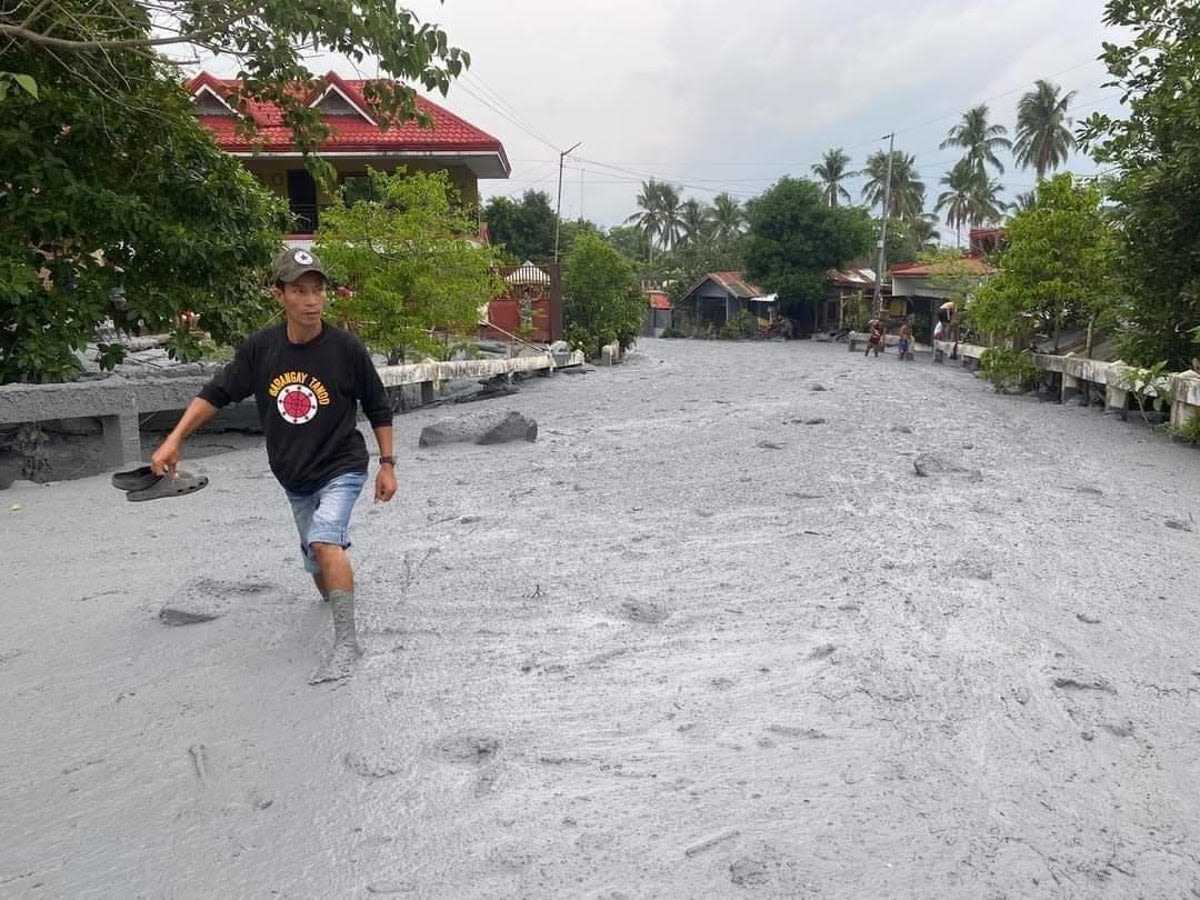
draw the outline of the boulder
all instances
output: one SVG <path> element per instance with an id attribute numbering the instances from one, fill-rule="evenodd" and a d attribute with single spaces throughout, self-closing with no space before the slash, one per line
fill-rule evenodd
<path id="1" fill-rule="evenodd" d="M 914 459 L 914 467 L 918 477 L 959 477 L 971 482 L 977 482 L 982 480 L 982 474 L 979 469 L 964 466 L 944 456 L 924 452 Z"/>
<path id="2" fill-rule="evenodd" d="M 538 429 L 537 422 L 517 412 L 511 410 L 506 413 L 496 412 L 485 412 L 437 421 L 423 428 L 418 441 L 420 447 L 429 447 L 452 443 L 495 444 L 522 440 L 532 442 L 536 440 Z"/>

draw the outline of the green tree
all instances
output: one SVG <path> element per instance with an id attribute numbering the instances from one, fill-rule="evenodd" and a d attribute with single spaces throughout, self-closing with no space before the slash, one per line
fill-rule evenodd
<path id="1" fill-rule="evenodd" d="M 817 178 L 828 204 L 835 207 L 839 205 L 839 199 L 850 203 L 851 196 L 842 184 L 846 179 L 854 177 L 860 173 L 848 169 L 850 158 L 840 147 L 826 151 L 821 162 L 810 167 Z"/>
<path id="2" fill-rule="evenodd" d="M 947 189 L 938 196 L 934 210 L 940 214 L 944 209 L 947 223 L 956 230 L 956 246 L 961 247 L 961 228 L 970 222 L 972 214 L 972 200 L 979 173 L 968 159 L 961 159 L 940 181 Z"/>
<path id="3" fill-rule="evenodd" d="M 920 216 L 924 212 L 925 186 L 917 173 L 915 156 L 896 150 L 892 155 L 891 190 L 887 214 L 889 218 L 907 221 Z M 862 189 L 862 196 L 870 206 L 882 205 L 886 191 L 888 163 L 888 154 L 883 150 L 869 155 L 863 173 L 869 177 Z"/>
<path id="4" fill-rule="evenodd" d="M 779 296 L 784 314 L 801 316 L 824 296 L 827 272 L 869 252 L 874 232 L 868 212 L 857 208 L 828 206 L 820 187 L 812 182 L 785 177 L 750 204 L 750 230 L 745 241 L 745 272 L 748 277 Z"/>
<path id="5" fill-rule="evenodd" d="M 652 249 L 656 245 L 662 249 L 669 250 L 674 246 L 681 232 L 681 200 L 678 190 L 668 183 L 651 179 L 644 183 L 636 201 L 640 211 L 631 215 L 626 219 L 626 223 L 636 223 L 646 237 Z"/>
<path id="6" fill-rule="evenodd" d="M 1039 182 L 1051 171 L 1064 163 L 1074 145 L 1074 138 L 1067 126 L 1070 121 L 1066 112 L 1077 92 L 1073 91 L 1062 94 L 1060 87 L 1040 78 L 1033 90 L 1022 95 L 1018 105 L 1018 116 L 1013 151 L 1017 164 L 1024 168 L 1034 167 Z"/>
<path id="7" fill-rule="evenodd" d="M 640 330 L 644 319 L 647 302 L 637 283 L 633 267 L 620 253 L 599 235 L 588 233 L 579 236 L 564 262 L 564 323 L 570 343 L 584 350 L 589 357 L 599 356 L 602 346 L 618 340 L 623 347 L 631 346 Z"/>
<path id="8" fill-rule="evenodd" d="M 638 266 L 649 262 L 650 256 L 650 244 L 645 234 L 639 227 L 632 225 L 619 225 L 608 229 L 605 235 L 606 240 L 628 260 Z"/>
<path id="9" fill-rule="evenodd" d="M 988 107 L 984 104 L 973 108 L 964 113 L 961 121 L 950 129 L 946 138 L 939 146 L 941 150 L 952 146 L 963 148 L 966 152 L 965 158 L 981 173 L 985 171 L 987 164 L 995 167 L 998 172 L 1003 173 L 1005 168 L 996 155 L 996 149 L 1011 149 L 1013 143 L 1006 137 L 1007 129 L 1004 125 L 990 124 L 988 120 Z"/>
<path id="10" fill-rule="evenodd" d="M 72 355 L 111 309 L 118 325 L 159 330 L 173 325 L 184 310 L 199 313 L 203 327 L 218 341 L 232 341 L 262 320 L 272 306 L 259 288 L 286 222 L 284 208 L 218 148 L 194 117 L 178 66 L 157 55 L 160 47 L 198 47 L 236 62 L 243 87 L 230 101 L 244 112 L 255 99 L 278 102 L 298 148 L 309 156 L 315 173 L 328 176 L 331 167 L 310 156 L 327 133 L 318 111 L 304 102 L 317 83 L 302 62 L 310 53 L 329 52 L 358 60 L 371 55 L 383 76 L 366 91 L 382 123 L 415 116 L 415 85 L 443 92 L 469 62 L 467 54 L 449 45 L 446 34 L 386 0 L 302 0 L 264 5 L 243 0 L 107 0 L 103 4 L 78 0 L 18 1 L 0 9 L 6 78 L 23 90 L 6 90 L 0 126 L 0 354 L 0 380 L 69 378 L 75 368 Z M 176 328 L 175 350 L 186 355 L 196 350 L 184 328 Z M 111 290 L 124 286 L 125 310 L 108 306 Z M 108 347 L 102 360 L 110 365 L 120 357 L 119 348 Z M 243 115 L 242 130 L 255 131 L 253 119 Z"/>
<path id="11" fill-rule="evenodd" d="M 374 199 L 329 209 L 322 217 L 315 243 L 333 278 L 351 288 L 352 296 L 335 301 L 334 313 L 357 331 L 369 347 L 385 354 L 393 365 L 415 355 L 439 353 L 445 336 L 473 332 L 478 324 L 480 308 L 505 291 L 505 286 L 495 273 L 496 251 L 471 240 L 475 235 L 475 221 L 462 207 L 446 173 L 405 172 L 401 167 L 392 176 L 369 170 Z"/>
<path id="12" fill-rule="evenodd" d="M 28 0 L 0 7 L 0 37 L 4 38 L 7 69 L 28 74 L 32 70 L 8 61 L 10 51 L 54 59 L 64 75 L 90 87 L 109 101 L 140 109 L 136 96 L 139 85 L 127 62 L 132 59 L 151 60 L 160 48 L 199 48 L 235 61 L 244 87 L 230 99 L 243 113 L 253 100 L 268 100 L 282 107 L 284 124 L 293 130 L 298 149 L 311 154 L 329 134 L 318 111 L 306 105 L 309 90 L 318 84 L 305 65 L 306 57 L 326 53 L 361 61 L 368 56 L 377 62 L 381 76 L 366 89 L 374 111 L 383 123 L 416 117 L 414 84 L 445 94 L 451 81 L 469 65 L 469 54 L 449 44 L 447 34 L 437 26 L 420 22 L 414 13 L 388 0 L 299 0 L 265 4 L 248 0 L 108 0 L 102 4 L 77 0 Z M 253 132 L 255 122 L 246 115 L 242 126 Z M 145 71 L 136 77 L 155 79 Z"/>
<path id="13" fill-rule="evenodd" d="M 948 188 L 939 195 L 935 207 L 937 213 L 945 209 L 947 223 L 956 229 L 956 246 L 961 246 L 961 226 L 978 227 L 998 220 L 1002 217 L 1005 205 L 998 197 L 1003 188 L 998 180 L 991 179 L 967 157 L 957 163 L 940 182 Z"/>
<path id="14" fill-rule="evenodd" d="M 694 199 L 690 199 L 682 204 L 680 214 L 680 236 L 678 242 L 678 246 L 687 246 L 702 245 L 709 242 L 712 236 L 713 226 L 713 213 L 711 207 Z"/>
<path id="15" fill-rule="evenodd" d="M 1107 86 L 1119 86 L 1126 100 L 1127 116 L 1120 120 L 1096 112 L 1084 124 L 1078 137 L 1098 162 L 1118 170 L 1108 192 L 1116 205 L 1120 276 L 1124 295 L 1121 355 L 1127 361 L 1147 366 L 1163 360 L 1172 368 L 1186 369 L 1197 352 L 1196 330 L 1200 325 L 1200 142 L 1200 94 L 1195 87 L 1200 66 L 1200 16 L 1193 0 L 1108 0 L 1104 24 L 1122 29 L 1129 36 L 1126 44 L 1105 43 L 1103 57 L 1111 79 Z"/>
<path id="16" fill-rule="evenodd" d="M 491 242 L 502 247 L 505 261 L 516 264 L 529 260 L 539 261 L 553 258 L 555 231 L 555 212 L 549 195 L 542 191 L 526 190 L 519 202 L 507 197 L 491 197 L 481 210 L 481 217 L 487 224 Z"/>
<path id="17" fill-rule="evenodd" d="M 924 214 L 907 222 L 889 219 L 887 236 L 886 265 L 892 265 L 913 261 L 937 249 L 940 235 L 936 228 L 937 218 L 934 214 Z M 873 223 L 876 247 L 879 235 L 879 224 L 877 220 Z M 875 259 L 863 260 L 866 265 L 873 267 L 877 264 Z"/>
<path id="18" fill-rule="evenodd" d="M 174 332 L 172 351 L 187 358 L 199 349 L 178 317 L 185 312 L 194 312 L 215 340 L 231 343 L 267 320 L 275 308 L 264 291 L 270 260 L 280 247 L 287 209 L 221 150 L 194 117 L 190 99 L 170 70 L 147 54 L 92 52 L 91 63 L 122 75 L 129 88 L 117 95 L 102 91 L 61 64 L 59 54 L 20 40 L 6 49 L 5 64 L 37 82 L 37 97 L 23 90 L 10 92 L 0 107 L 0 362 L 0 381 L 44 381 L 72 379 L 79 369 L 75 355 L 108 316 L 121 328 Z M 120 346 L 104 346 L 102 362 L 112 366 L 122 357 Z M 80 36 L 71 21 L 55 33 L 68 41 Z M 109 302 L 123 289 L 123 309 Z"/>
<path id="19" fill-rule="evenodd" d="M 1087 324 L 1104 331 L 1112 325 L 1116 308 L 1115 262 L 1116 232 L 1101 204 L 1101 191 L 1094 183 L 1076 182 L 1069 173 L 1043 180 L 1036 189 L 1033 206 L 1014 215 L 1006 225 L 1007 246 L 998 259 L 999 272 L 980 288 L 967 310 L 972 323 L 980 331 L 1009 339 L 1025 332 L 1031 320 L 1036 328 L 1057 335 L 1064 327 Z"/>
<path id="20" fill-rule="evenodd" d="M 720 244 L 726 244 L 737 240 L 744 232 L 746 221 L 746 214 L 740 203 L 727 193 L 722 192 L 714 196 L 712 208 L 713 232 L 714 240 Z"/>

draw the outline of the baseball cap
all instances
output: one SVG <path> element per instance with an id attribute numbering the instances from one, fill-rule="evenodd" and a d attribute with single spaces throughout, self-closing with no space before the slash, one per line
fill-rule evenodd
<path id="1" fill-rule="evenodd" d="M 300 248 L 288 248 L 279 253 L 274 262 L 272 283 L 291 283 L 301 276 L 308 272 L 317 272 L 328 282 L 328 277 L 319 258 L 311 250 Z"/>

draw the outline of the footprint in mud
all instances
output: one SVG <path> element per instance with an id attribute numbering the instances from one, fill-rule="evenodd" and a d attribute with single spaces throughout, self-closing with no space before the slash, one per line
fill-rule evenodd
<path id="1" fill-rule="evenodd" d="M 348 751 L 344 757 L 344 762 L 349 770 L 362 777 L 372 779 L 379 779 L 394 776 L 403 770 L 398 762 L 386 760 L 383 754 L 358 751 Z"/>
<path id="2" fill-rule="evenodd" d="M 661 605 L 651 601 L 637 600 L 623 601 L 619 609 L 620 615 L 629 620 L 635 622 L 650 624 L 660 624 L 670 616 L 670 612 Z"/>
<path id="3" fill-rule="evenodd" d="M 501 745 L 498 739 L 487 736 L 467 735 L 446 738 L 437 746 L 442 756 L 456 763 L 474 765 L 483 765 L 495 759 Z"/>
<path id="4" fill-rule="evenodd" d="M 1060 690 L 1077 691 L 1089 691 L 1113 694 L 1117 693 L 1116 689 L 1103 678 L 1089 678 L 1059 677 L 1052 680 L 1053 687 Z"/>
<path id="5" fill-rule="evenodd" d="M 262 598 L 274 592 L 280 593 L 277 586 L 269 582 L 252 580 L 233 582 L 202 577 L 187 584 L 173 597 L 164 603 L 159 612 L 159 618 L 164 624 L 174 626 L 195 624 L 214 620 L 226 614 L 249 598 Z"/>

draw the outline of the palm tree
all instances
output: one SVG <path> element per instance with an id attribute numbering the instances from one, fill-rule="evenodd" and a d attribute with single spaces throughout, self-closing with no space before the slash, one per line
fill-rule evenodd
<path id="1" fill-rule="evenodd" d="M 920 216 L 924 211 L 925 185 L 918 177 L 914 156 L 898 151 L 893 151 L 891 183 L 888 217 L 908 221 Z M 883 203 L 887 179 L 888 159 L 886 151 L 878 151 L 869 156 L 862 174 L 870 176 L 862 189 L 862 197 L 872 206 Z"/>
<path id="2" fill-rule="evenodd" d="M 1000 222 L 1008 208 L 1008 204 L 999 198 L 1003 190 L 1003 186 L 999 180 L 989 179 L 985 176 L 977 178 L 972 196 L 970 224 L 974 227 L 980 227 Z"/>
<path id="3" fill-rule="evenodd" d="M 835 148 L 825 152 L 821 163 L 812 165 L 812 171 L 819 179 L 823 194 L 831 207 L 837 207 L 839 198 L 849 202 L 851 198 L 850 193 L 841 185 L 845 179 L 857 176 L 858 172 L 846 170 L 851 158 L 840 148 Z"/>
<path id="4" fill-rule="evenodd" d="M 940 240 L 940 233 L 936 228 L 937 218 L 934 214 L 922 213 L 921 215 L 912 219 L 908 224 L 908 241 L 915 252 L 920 253 L 935 250 Z"/>
<path id="5" fill-rule="evenodd" d="M 1015 213 L 1024 211 L 1034 206 L 1036 195 L 1034 191 L 1029 191 L 1018 194 L 1010 206 L 1010 210 Z"/>
<path id="6" fill-rule="evenodd" d="M 939 146 L 942 150 L 953 145 L 965 149 L 967 158 L 977 170 L 983 171 L 986 164 L 993 165 L 999 173 L 1004 173 L 1004 167 L 995 153 L 998 148 L 1011 149 L 1013 143 L 1006 137 L 1007 129 L 1004 125 L 988 125 L 988 108 L 986 104 L 972 108 L 964 113 L 961 122 L 949 130 L 947 137 Z"/>
<path id="7" fill-rule="evenodd" d="M 661 221 L 660 237 L 662 249 L 669 250 L 675 247 L 682 233 L 683 228 L 682 215 L 682 202 L 677 188 L 667 183 L 661 183 L 659 194 Z"/>
<path id="8" fill-rule="evenodd" d="M 1034 167 L 1039 181 L 1049 172 L 1064 163 L 1075 144 L 1074 137 L 1066 125 L 1070 121 L 1066 111 L 1077 92 L 1071 91 L 1060 97 L 1061 88 L 1045 80 L 1038 79 L 1033 90 L 1024 94 L 1019 101 L 1015 143 L 1013 149 L 1017 164 L 1024 168 Z"/>
<path id="9" fill-rule="evenodd" d="M 660 183 L 652 179 L 647 182 L 643 182 L 641 190 L 636 200 L 639 211 L 629 216 L 625 221 L 636 225 L 645 238 L 650 251 L 649 257 L 652 261 L 653 248 L 660 232 L 662 219 L 660 210 L 659 195 Z"/>
<path id="10" fill-rule="evenodd" d="M 948 188 L 938 196 L 934 210 L 939 213 L 945 210 L 947 224 L 954 228 L 956 233 L 956 246 L 961 247 L 961 227 L 970 222 L 972 197 L 978 178 L 978 173 L 969 159 L 964 157 L 939 182 Z"/>
<path id="11" fill-rule="evenodd" d="M 1007 207 L 998 197 L 1004 188 L 998 180 L 989 179 L 986 174 L 977 168 L 969 157 L 964 157 L 939 182 L 948 189 L 939 194 L 934 211 L 946 210 L 946 222 L 956 230 L 956 244 L 961 247 L 961 226 L 976 227 L 998 221 Z"/>
<path id="12" fill-rule="evenodd" d="M 655 244 L 667 250 L 674 246 L 681 231 L 681 203 L 678 190 L 670 184 L 651 179 L 647 182 L 643 182 L 641 192 L 636 201 L 640 211 L 626 218 L 626 223 L 636 223 L 647 239 L 652 249 Z"/>
<path id="13" fill-rule="evenodd" d="M 745 211 L 737 201 L 727 193 L 720 193 L 713 198 L 712 213 L 712 227 L 714 239 L 719 243 L 728 243 L 741 235 L 746 221 Z"/>
<path id="14" fill-rule="evenodd" d="M 713 215 L 710 207 L 694 199 L 690 199 L 682 204 L 680 215 L 680 233 L 678 241 L 679 246 L 695 246 L 705 244 L 712 235 Z"/>

